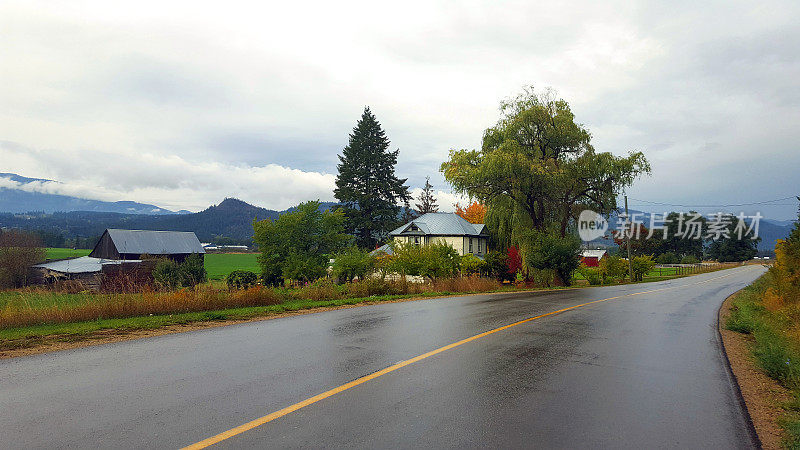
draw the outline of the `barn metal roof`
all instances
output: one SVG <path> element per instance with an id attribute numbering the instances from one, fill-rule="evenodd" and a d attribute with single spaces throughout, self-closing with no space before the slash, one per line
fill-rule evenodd
<path id="1" fill-rule="evenodd" d="M 154 255 L 177 254 L 206 253 L 194 232 L 162 231 L 138 230 L 108 229 L 107 231 L 117 250 L 121 254 L 147 254 Z"/>
<path id="2" fill-rule="evenodd" d="M 375 256 L 384 253 L 390 256 L 394 255 L 394 251 L 392 249 L 390 245 L 386 244 L 383 245 L 370 252 L 370 255 Z"/>
<path id="3" fill-rule="evenodd" d="M 423 235 L 468 236 L 477 236 L 481 234 L 485 227 L 483 224 L 472 224 L 460 216 L 454 213 L 438 213 L 427 213 L 412 221 L 401 226 L 389 233 L 389 236 L 404 235 L 412 235 L 416 234 Z M 420 231 L 407 231 L 412 225 L 416 225 Z"/>
<path id="4" fill-rule="evenodd" d="M 607 253 L 607 251 L 602 249 L 597 249 L 595 250 L 582 250 L 581 252 L 581 256 L 587 258 L 596 258 L 600 259 L 601 258 Z"/>
<path id="5" fill-rule="evenodd" d="M 76 258 L 63 260 L 35 265 L 34 267 L 43 268 L 53 271 L 63 273 L 72 273 L 70 274 L 100 272 L 103 265 L 114 265 L 132 263 L 138 263 L 142 261 L 138 260 L 114 260 L 97 258 L 86 256 Z"/>

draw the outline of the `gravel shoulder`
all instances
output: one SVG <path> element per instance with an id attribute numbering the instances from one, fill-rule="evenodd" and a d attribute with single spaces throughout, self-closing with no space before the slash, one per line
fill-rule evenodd
<path id="1" fill-rule="evenodd" d="M 727 356 L 734 378 L 738 385 L 751 420 L 762 446 L 765 449 L 779 449 L 783 448 L 781 443 L 786 435 L 779 423 L 783 410 L 781 405 L 791 400 L 791 395 L 789 390 L 779 385 L 777 381 L 770 378 L 757 367 L 752 355 L 753 338 L 749 335 L 738 333 L 724 328 L 725 321 L 729 315 L 733 301 L 738 294 L 734 294 L 726 299 L 719 310 L 719 320 L 718 327 L 722 338 L 723 348 Z"/>

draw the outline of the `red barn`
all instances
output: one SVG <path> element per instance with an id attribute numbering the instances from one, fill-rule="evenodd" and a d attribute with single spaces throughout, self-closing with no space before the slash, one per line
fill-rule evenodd
<path id="1" fill-rule="evenodd" d="M 598 249 L 599 250 L 583 250 L 581 253 L 581 263 L 588 267 L 597 267 L 602 259 L 607 257 L 607 251 Z"/>

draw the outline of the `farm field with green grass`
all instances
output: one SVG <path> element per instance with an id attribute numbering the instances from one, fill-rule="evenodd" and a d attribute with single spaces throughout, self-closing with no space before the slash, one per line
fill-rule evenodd
<path id="1" fill-rule="evenodd" d="M 86 256 L 91 252 L 91 249 L 81 249 L 59 248 L 46 248 L 46 258 L 51 260 L 73 258 L 77 257 Z"/>
<path id="2" fill-rule="evenodd" d="M 206 271 L 210 280 L 216 280 L 223 279 L 231 272 L 235 270 L 246 270 L 260 273 L 260 269 L 257 260 L 258 254 L 254 253 L 207 253 L 204 258 Z M 92 250 L 86 249 L 46 248 L 46 255 L 47 259 L 62 259 L 79 257 L 88 255 Z"/>
<path id="3" fill-rule="evenodd" d="M 260 269 L 257 259 L 258 253 L 210 253 L 205 255 L 205 266 L 209 280 L 223 279 L 231 272 L 235 270 L 245 270 L 254 272 L 260 274 Z"/>

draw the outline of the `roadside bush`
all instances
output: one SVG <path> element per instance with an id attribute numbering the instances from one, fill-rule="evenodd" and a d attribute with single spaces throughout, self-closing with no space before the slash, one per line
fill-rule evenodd
<path id="1" fill-rule="evenodd" d="M 393 256 L 381 252 L 373 258 L 373 262 L 375 271 L 380 275 L 381 280 L 384 280 L 386 276 L 391 270 L 393 263 Z"/>
<path id="2" fill-rule="evenodd" d="M 419 276 L 423 274 L 424 262 L 423 247 L 414 245 L 409 243 L 395 242 L 390 243 L 393 253 L 390 261 L 389 268 L 389 272 L 395 272 L 401 275 L 406 275 Z"/>
<path id="3" fill-rule="evenodd" d="M 461 257 L 460 265 L 461 273 L 468 276 L 473 275 L 479 275 L 486 269 L 487 263 L 479 258 L 472 254 L 467 254 Z"/>
<path id="4" fill-rule="evenodd" d="M 235 270 L 228 274 L 226 278 L 226 282 L 229 289 L 236 290 L 248 289 L 257 285 L 258 279 L 257 274 L 251 271 L 239 270 Z"/>
<path id="5" fill-rule="evenodd" d="M 659 264 L 678 264 L 679 262 L 678 256 L 672 252 L 668 252 L 658 255 L 655 261 Z"/>
<path id="6" fill-rule="evenodd" d="M 392 271 L 396 272 L 402 275 L 423 276 L 433 280 L 437 278 L 453 276 L 457 273 L 461 259 L 455 249 L 449 245 L 437 242 L 429 245 L 419 246 L 407 243 L 392 243 L 394 253 L 390 267 Z"/>
<path id="7" fill-rule="evenodd" d="M 181 283 L 184 286 L 194 286 L 207 280 L 207 273 L 204 264 L 204 260 L 202 256 L 198 254 L 192 254 L 187 257 L 180 265 L 181 274 L 182 278 Z"/>
<path id="8" fill-rule="evenodd" d="M 688 254 L 690 255 L 685 255 L 681 260 L 680 264 L 698 264 L 702 261 L 694 255 Z"/>
<path id="9" fill-rule="evenodd" d="M 338 279 L 340 283 L 349 282 L 356 278 L 363 280 L 372 272 L 375 266 L 375 258 L 372 257 L 369 252 L 360 249 L 356 247 L 352 247 L 333 256 L 334 261 L 332 267 L 333 275 Z"/>
<path id="10" fill-rule="evenodd" d="M 153 274 L 153 278 L 157 286 L 162 289 L 176 289 L 182 286 L 183 279 L 183 275 L 179 264 L 170 259 L 162 259 L 156 263 L 152 273 Z"/>
<path id="11" fill-rule="evenodd" d="M 168 258 L 162 258 L 157 261 L 152 271 L 152 277 L 157 286 L 162 289 L 176 289 L 182 287 L 192 287 L 198 284 L 206 281 L 207 277 L 205 268 L 203 262 L 203 258 L 199 255 L 190 255 L 180 264 Z"/>
<path id="12" fill-rule="evenodd" d="M 601 275 L 604 280 L 612 279 L 621 282 L 624 280 L 628 272 L 628 265 L 627 260 L 617 256 L 609 256 L 600 260 L 599 266 Z"/>
<path id="13" fill-rule="evenodd" d="M 516 283 L 520 284 L 528 281 L 532 281 L 537 286 L 550 287 L 556 285 L 563 285 L 563 283 L 557 283 L 557 275 L 553 269 L 530 269 L 526 275 L 521 271 L 517 272 Z"/>
<path id="14" fill-rule="evenodd" d="M 326 265 L 327 259 L 311 254 L 307 254 L 293 253 L 286 258 L 283 264 L 282 273 L 283 280 L 292 280 L 304 282 L 310 282 L 323 277 L 327 274 Z"/>
<path id="15" fill-rule="evenodd" d="M 506 256 L 505 261 L 507 268 L 507 276 L 509 280 L 513 281 L 517 281 L 521 272 L 523 272 L 522 259 L 520 252 L 518 248 L 514 246 L 510 246 L 506 252 Z"/>
<path id="16" fill-rule="evenodd" d="M 525 261 L 529 269 L 551 270 L 566 287 L 571 283 L 573 273 L 580 265 L 580 241 L 577 236 L 569 235 L 563 238 L 557 235 L 534 231 L 528 233 L 523 239 L 525 243 L 524 247 Z"/>
<path id="17" fill-rule="evenodd" d="M 579 273 L 588 281 L 590 285 L 598 285 L 602 284 L 603 280 L 601 273 L 599 268 L 585 267 L 586 266 L 579 268 Z"/>
<path id="18" fill-rule="evenodd" d="M 455 276 L 458 272 L 461 259 L 456 250 L 448 244 L 440 243 L 434 243 L 424 247 L 423 251 L 424 258 L 423 271 L 422 275 L 434 280 L 438 278 Z"/>
<path id="19" fill-rule="evenodd" d="M 650 255 L 644 255 L 632 258 L 632 269 L 633 273 L 634 281 L 642 281 L 644 276 L 649 272 L 655 267 L 655 262 Z"/>
<path id="20" fill-rule="evenodd" d="M 513 275 L 509 273 L 509 268 L 507 262 L 508 257 L 507 254 L 494 250 L 487 252 L 485 258 L 487 271 L 489 276 L 498 280 L 503 281 L 507 280 L 512 282 L 513 278 Z"/>

